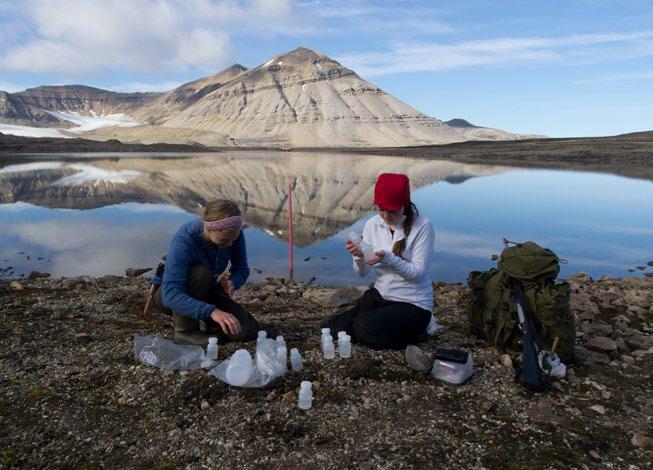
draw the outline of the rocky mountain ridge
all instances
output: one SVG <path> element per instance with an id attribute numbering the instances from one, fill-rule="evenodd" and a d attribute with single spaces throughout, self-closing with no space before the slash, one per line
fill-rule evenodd
<path id="1" fill-rule="evenodd" d="M 69 121 L 80 116 L 90 119 L 110 115 L 120 115 L 133 121 L 129 126 L 105 124 L 96 126 L 83 134 L 85 138 L 100 140 L 116 139 L 131 143 L 179 143 L 217 146 L 313 147 L 359 147 L 382 146 L 393 147 L 450 143 L 468 140 L 511 140 L 523 137 L 494 129 L 453 126 L 417 111 L 328 57 L 305 48 L 298 49 L 276 56 L 259 66 L 249 70 L 238 63 L 217 74 L 187 83 L 165 93 L 118 93 L 79 85 L 36 88 L 17 93 L 0 93 L 0 122 L 29 126 L 71 128 Z"/>

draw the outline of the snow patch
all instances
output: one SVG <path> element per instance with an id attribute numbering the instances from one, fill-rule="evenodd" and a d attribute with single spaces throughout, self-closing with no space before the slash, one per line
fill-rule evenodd
<path id="1" fill-rule="evenodd" d="M 54 169 L 61 168 L 63 164 L 62 162 L 35 162 L 31 163 L 10 165 L 0 168 L 0 174 L 12 173 L 27 172 L 41 170 L 49 170 Z"/>
<path id="2" fill-rule="evenodd" d="M 324 72 L 322 68 L 320 63 L 318 62 L 316 62 L 315 65 L 319 72 L 324 73 Z"/>
<path id="3" fill-rule="evenodd" d="M 18 212 L 30 208 L 37 207 L 32 204 L 20 201 L 14 203 L 10 203 L 0 204 L 0 212 Z"/>
<path id="4" fill-rule="evenodd" d="M 117 126 L 118 127 L 131 127 L 139 125 L 141 123 L 124 114 L 97 115 L 92 109 L 90 116 L 75 112 L 66 111 L 64 112 L 42 110 L 53 116 L 66 121 L 74 123 L 79 126 L 68 130 L 71 132 L 81 133 L 105 127 Z"/>
<path id="5" fill-rule="evenodd" d="M 0 133 L 25 137 L 46 137 L 67 138 L 71 138 L 61 133 L 58 129 L 50 128 L 40 128 L 36 127 L 2 124 L 0 122 Z"/>
<path id="6" fill-rule="evenodd" d="M 266 67 L 272 64 L 274 60 L 275 59 L 270 59 L 270 60 L 266 62 L 263 66 L 264 67 Z"/>
<path id="7" fill-rule="evenodd" d="M 103 169 L 89 165 L 79 164 L 67 166 L 78 171 L 76 174 L 62 178 L 53 183 L 52 186 L 71 186 L 92 183 L 95 187 L 102 182 L 116 184 L 125 184 L 129 182 L 142 174 L 141 172 L 132 170 L 113 171 Z"/>

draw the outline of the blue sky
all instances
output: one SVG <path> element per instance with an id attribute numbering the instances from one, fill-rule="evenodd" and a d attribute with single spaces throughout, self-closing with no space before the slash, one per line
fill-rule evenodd
<path id="1" fill-rule="evenodd" d="M 516 132 L 544 134 L 555 137 L 608 135 L 653 129 L 653 2 L 649 0 L 617 0 L 521 1 L 516 0 L 418 1 L 204 0 L 0 0 L 0 89 L 15 91 L 43 84 L 85 84 L 118 91 L 160 91 L 218 71 L 236 62 L 254 68 L 272 56 L 302 46 L 322 52 L 424 113 L 445 120 L 460 116 L 475 124 Z"/>

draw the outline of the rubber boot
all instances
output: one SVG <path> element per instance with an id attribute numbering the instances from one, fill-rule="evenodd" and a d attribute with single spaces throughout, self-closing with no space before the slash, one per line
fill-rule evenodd
<path id="1" fill-rule="evenodd" d="M 212 335 L 200 331 L 199 326 L 199 321 L 180 314 L 175 313 L 173 312 L 175 331 L 175 342 L 180 344 L 206 346 L 208 343 L 208 338 Z"/>
<path id="2" fill-rule="evenodd" d="M 199 320 L 199 330 L 202 332 L 211 334 L 214 336 L 218 331 L 218 327 L 213 323 L 201 320 Z"/>

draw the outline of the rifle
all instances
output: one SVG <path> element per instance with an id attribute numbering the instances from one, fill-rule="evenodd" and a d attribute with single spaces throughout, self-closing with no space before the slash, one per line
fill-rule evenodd
<path id="1" fill-rule="evenodd" d="M 520 329 L 523 332 L 521 365 L 516 374 L 517 381 L 524 387 L 533 391 L 542 391 L 546 389 L 549 384 L 547 375 L 543 373 L 538 360 L 540 353 L 539 349 L 535 341 L 535 327 L 532 313 L 523 292 L 522 284 L 515 279 L 511 279 L 511 286 L 516 300 Z"/>

